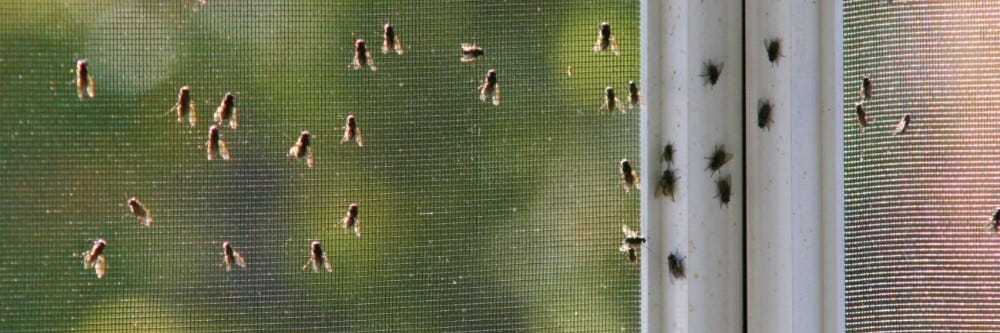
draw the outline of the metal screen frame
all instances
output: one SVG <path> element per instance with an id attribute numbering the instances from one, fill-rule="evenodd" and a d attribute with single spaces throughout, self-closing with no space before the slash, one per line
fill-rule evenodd
<path id="1" fill-rule="evenodd" d="M 649 109 L 641 120 L 641 167 L 654 181 L 666 166 L 659 157 L 665 143 L 672 140 L 678 148 L 676 167 L 681 170 L 677 202 L 653 195 L 654 182 L 643 183 L 641 225 L 651 242 L 642 265 L 642 332 L 841 332 L 845 330 L 844 307 L 843 230 L 844 226 L 842 102 L 843 62 L 843 18 L 841 4 L 835 1 L 795 1 L 693 2 L 672 0 L 663 2 L 644 1 L 641 6 L 642 81 Z M 705 137 L 725 141 L 734 153 L 734 200 L 722 216 L 739 228 L 722 228 L 706 221 L 720 216 L 712 185 L 704 169 L 704 150 L 717 142 L 702 142 Z M 724 55 L 726 80 L 711 89 L 703 87 L 699 73 L 701 61 Z M 688 279 L 680 282 L 671 280 L 665 263 L 667 255 L 677 247 L 688 253 Z M 768 131 L 757 128 L 757 101 L 764 96 L 775 105 L 774 122 Z M 780 36 L 784 53 L 775 66 L 766 61 L 763 40 Z M 727 251 L 724 243 L 744 242 L 746 250 Z M 729 273 L 705 280 L 704 273 Z M 736 173 L 745 173 L 746 183 Z M 735 106 L 722 111 L 720 106 Z"/>

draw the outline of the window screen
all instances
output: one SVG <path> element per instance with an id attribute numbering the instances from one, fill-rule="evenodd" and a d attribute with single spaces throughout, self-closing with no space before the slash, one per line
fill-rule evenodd
<path id="1" fill-rule="evenodd" d="M 996 125 L 1000 120 L 998 90 L 1000 54 L 997 25 L 1000 20 L 1000 4 L 986 1 L 846 1 L 844 7 L 845 187 L 846 328 L 852 332 L 997 332 L 1000 328 L 996 313 L 1000 308 L 1000 254 L 996 249 L 1000 236 L 987 226 L 1000 200 L 1000 178 L 997 173 L 998 134 Z M 862 130 L 853 105 L 862 100 L 869 124 Z M 864 98 L 859 95 L 864 75 L 872 81 L 872 97 Z M 908 127 L 899 126 L 905 115 L 910 115 Z"/>
<path id="2" fill-rule="evenodd" d="M 10 1 L 0 3 L 0 97 L 5 107 L 0 116 L 0 252 L 0 331 L 464 331 L 637 331 L 639 324 L 639 270 L 619 249 L 622 223 L 638 229 L 638 192 L 622 190 L 617 163 L 627 157 L 638 165 L 638 108 L 613 113 L 602 110 L 605 86 L 612 86 L 624 103 L 628 80 L 639 81 L 638 3 L 634 1 L 308 1 Z M 234 95 L 238 128 L 224 121 L 217 129 L 232 159 L 205 158 L 213 115 L 227 92 Z M 189 86 L 198 122 L 192 127 L 172 112 L 181 86 Z M 497 70 L 502 100 L 498 106 L 480 101 L 478 87 L 491 68 Z M 100 279 L 82 264 L 98 238 L 105 238 L 106 275 Z M 600 23 L 609 21 L 622 55 L 593 51 Z M 95 84 L 95 97 L 78 96 L 75 80 L 79 59 L 85 59 Z M 286 156 L 302 131 L 309 131 L 315 164 Z M 350 69 L 356 39 L 364 39 L 378 69 Z M 312 241 L 320 241 L 334 272 L 306 268 Z M 393 24 L 404 54 L 381 51 L 384 24 Z M 360 238 L 339 224 L 353 202 L 359 206 Z M 347 115 L 354 115 L 364 143 L 341 142 Z M 223 268 L 223 242 L 246 258 L 247 267 Z M 485 53 L 472 62 L 461 62 L 460 43 L 477 44 Z M 154 220 L 144 227 L 131 210 L 144 207 Z"/>

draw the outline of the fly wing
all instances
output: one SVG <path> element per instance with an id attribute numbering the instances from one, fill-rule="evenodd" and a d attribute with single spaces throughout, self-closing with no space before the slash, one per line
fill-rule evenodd
<path id="1" fill-rule="evenodd" d="M 192 102 L 189 106 L 188 116 L 188 120 L 191 126 L 191 127 L 195 127 L 197 122 L 196 112 L 196 108 L 194 103 Z"/>
<path id="2" fill-rule="evenodd" d="M 361 224 L 359 219 L 355 218 L 354 225 L 354 230 L 357 237 L 361 237 Z"/>
<path id="3" fill-rule="evenodd" d="M 245 258 L 238 252 L 234 251 L 233 252 L 233 256 L 235 260 L 236 264 L 243 268 L 247 266 Z"/>
<path id="4" fill-rule="evenodd" d="M 370 52 L 366 52 L 367 59 L 367 63 L 372 71 L 376 71 L 377 69 L 375 62 Z"/>
<path id="5" fill-rule="evenodd" d="M 358 70 L 358 69 L 362 68 L 361 61 L 360 63 L 359 55 L 355 51 L 355 55 L 352 60 L 348 67 L 354 70 Z"/>
<path id="6" fill-rule="evenodd" d="M 395 42 L 394 44 L 395 48 L 395 52 L 399 55 L 403 55 L 404 52 L 401 40 L 398 36 L 395 36 Z"/>
<path id="7" fill-rule="evenodd" d="M 299 158 L 300 154 L 301 146 L 297 143 L 291 147 L 287 155 L 286 156 Z"/>
<path id="8" fill-rule="evenodd" d="M 499 83 L 497 83 L 493 85 L 492 99 L 492 104 L 496 106 L 500 105 L 500 87 Z"/>
<path id="9" fill-rule="evenodd" d="M 615 56 L 619 56 L 620 55 L 618 43 L 613 35 L 608 37 L 608 41 L 609 47 Z"/>
<path id="10" fill-rule="evenodd" d="M 92 76 L 88 74 L 87 86 L 86 88 L 87 94 L 90 98 L 94 98 L 96 94 L 96 88 L 93 76 Z"/>
<path id="11" fill-rule="evenodd" d="M 322 259 L 324 268 L 329 272 L 333 272 L 333 269 L 328 258 L 326 253 L 324 252 L 322 255 Z M 315 269 L 318 273 L 318 268 L 314 266 Z"/>
<path id="12" fill-rule="evenodd" d="M 600 30 L 599 30 L 597 35 L 597 39 L 593 48 L 591 49 L 595 52 L 598 52 L 604 49 L 602 34 Z"/>
<path id="13" fill-rule="evenodd" d="M 229 256 L 224 254 L 224 257 L 223 264 L 227 272 L 229 272 L 232 270 L 233 258 L 232 258 Z"/>
<path id="14" fill-rule="evenodd" d="M 153 223 L 153 217 L 150 211 L 144 208 L 145 214 L 143 221 L 144 225 L 148 227 L 152 225 Z"/>
<path id="15" fill-rule="evenodd" d="M 314 272 L 318 273 L 319 271 L 318 266 L 316 263 L 316 258 L 312 257 L 311 257 L 307 263 L 302 267 L 302 270 L 304 270 L 311 265 L 313 269 Z"/>
<path id="16" fill-rule="evenodd" d="M 213 116 L 214 122 L 220 124 L 222 124 L 221 123 L 223 119 L 222 117 L 224 112 L 224 105 L 220 105 L 216 110 Z"/>
<path id="17" fill-rule="evenodd" d="M 207 140 L 205 146 L 206 144 L 207 159 L 209 160 L 213 160 L 215 153 L 215 149 L 211 141 L 212 140 Z"/>
<path id="18" fill-rule="evenodd" d="M 363 141 L 360 128 L 356 126 L 355 131 L 355 141 L 357 142 L 358 146 L 363 146 Z"/>
<path id="19" fill-rule="evenodd" d="M 98 278 L 103 278 L 106 273 L 106 268 L 107 268 L 105 256 L 102 254 L 97 256 L 96 261 L 94 264 L 94 267 Z"/>
<path id="20" fill-rule="evenodd" d="M 488 82 L 484 82 L 479 86 L 480 96 L 480 100 L 484 102 L 487 102 L 488 92 L 487 88 L 489 84 Z"/>
<path id="21" fill-rule="evenodd" d="M 230 160 L 230 153 L 225 142 L 220 139 L 219 141 L 218 139 L 218 147 L 219 153 L 223 159 L 224 160 Z"/>
<path id="22" fill-rule="evenodd" d="M 623 234 L 628 238 L 630 238 L 637 237 L 638 233 L 629 228 L 627 225 L 623 224 L 622 223 L 621 227 Z"/>
<path id="23" fill-rule="evenodd" d="M 238 127 L 238 115 L 237 108 L 233 105 L 230 117 L 229 124 L 230 128 L 235 129 Z"/>

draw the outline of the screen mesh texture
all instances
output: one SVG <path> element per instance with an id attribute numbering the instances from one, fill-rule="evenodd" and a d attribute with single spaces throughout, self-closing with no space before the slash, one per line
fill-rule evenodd
<path id="1" fill-rule="evenodd" d="M 1000 252 L 996 251 L 1000 236 L 987 226 L 1000 200 L 1000 175 L 998 167 L 1000 108 L 1000 33 L 1000 3 L 985 1 L 865 1 L 844 1 L 844 76 L 846 322 L 848 332 L 1000 332 L 1000 319 L 995 315 L 1000 309 Z M 854 111 L 864 75 L 872 79 L 872 96 L 863 103 L 869 121 L 863 131 Z M 910 115 L 910 124 L 903 133 L 894 134 L 906 114 Z"/>
<path id="2" fill-rule="evenodd" d="M 479 331 L 638 331 L 639 321 L 638 267 L 618 251 L 623 223 L 638 229 L 638 193 L 621 189 L 617 161 L 629 157 L 638 166 L 638 109 L 611 113 L 601 110 L 605 86 L 613 86 L 624 102 L 628 80 L 638 81 L 638 3 L 634 1 L 134 1 L 13 1 L 0 2 L 0 99 L 6 107 L 0 115 L 0 302 L 0 331 L 154 331 L 171 332 L 260 331 Z M 227 91 L 235 95 L 239 128 L 219 127 L 233 159 L 206 160 L 206 143 L 213 113 Z M 184 85 L 190 86 L 197 110 L 197 125 L 180 124 L 170 111 Z M 78 98 L 73 81 L 76 59 L 86 59 L 96 83 L 96 98 Z M 108 270 L 103 279 L 83 267 L 81 254 L 103 236 Z M 480 101 L 477 88 L 489 69 L 497 69 L 502 98 L 499 107 Z M 600 22 L 610 22 L 622 56 L 592 51 Z M 316 166 L 286 156 L 302 130 L 311 132 Z M 332 264 L 333 273 L 304 270 L 313 240 L 320 241 Z M 379 70 L 348 69 L 358 37 L 365 39 Z M 382 28 L 391 22 L 404 46 L 404 55 L 381 53 Z M 228 272 L 221 265 L 226 240 L 247 259 L 248 266 Z M 355 114 L 365 146 L 340 142 L 347 114 Z M 143 227 L 129 211 L 128 198 L 137 196 L 155 217 L 152 227 Z M 339 226 L 351 202 L 360 206 L 361 238 Z M 477 43 L 486 53 L 475 62 L 460 63 L 459 43 Z"/>

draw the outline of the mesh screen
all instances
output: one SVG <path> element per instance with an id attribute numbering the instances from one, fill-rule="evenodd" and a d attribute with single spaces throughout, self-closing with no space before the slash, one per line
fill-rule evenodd
<path id="1" fill-rule="evenodd" d="M 639 323 L 638 268 L 619 252 L 622 222 L 638 229 L 638 193 L 621 190 L 617 161 L 629 157 L 638 166 L 638 110 L 623 113 L 600 111 L 605 86 L 613 86 L 624 99 L 628 80 L 639 80 L 638 5 L 636 1 L 229 1 L 6 1 L 0 2 L 0 99 L 5 107 L 0 119 L 0 331 L 463 331 L 637 331 Z M 207 160 L 205 149 L 213 113 L 227 91 L 234 93 L 240 127 L 220 129 L 233 160 Z M 83 266 L 83 255 L 98 237 L 106 238 L 107 275 L 101 280 Z M 183 85 L 190 86 L 197 109 L 197 126 L 178 123 L 171 110 Z M 86 59 L 96 82 L 96 98 L 79 99 L 73 81 L 76 59 Z M 498 69 L 503 102 L 497 107 L 480 101 L 477 87 L 489 69 Z M 592 52 L 600 22 L 610 21 L 622 56 Z M 316 166 L 285 156 L 303 129 L 311 132 Z M 349 70 L 356 38 L 366 39 L 379 70 Z M 313 239 L 323 243 L 334 273 L 304 271 Z M 404 55 L 381 53 L 382 25 L 392 22 L 404 46 Z M 340 142 L 347 114 L 356 114 L 365 146 Z M 246 258 L 248 266 L 227 272 L 221 265 L 225 240 Z M 362 237 L 338 226 L 350 203 L 359 204 Z M 155 216 L 152 227 L 142 227 L 125 202 L 135 195 Z M 472 63 L 460 63 L 459 43 L 477 43 L 486 54 Z"/>
<path id="2" fill-rule="evenodd" d="M 1000 252 L 995 251 L 1000 238 L 986 226 L 1000 200 L 997 154 L 1000 143 L 996 125 L 1000 122 L 1000 73 L 996 69 L 1000 63 L 1000 3 L 985 1 L 848 1 L 844 3 L 845 186 L 846 314 L 848 332 L 1000 332 L 1000 319 L 995 314 L 1000 308 Z M 861 80 L 866 74 L 873 82 L 873 96 L 864 103 L 870 122 L 862 132 L 853 105 L 860 100 Z M 912 115 L 908 130 L 894 136 L 895 128 L 905 114 Z"/>

